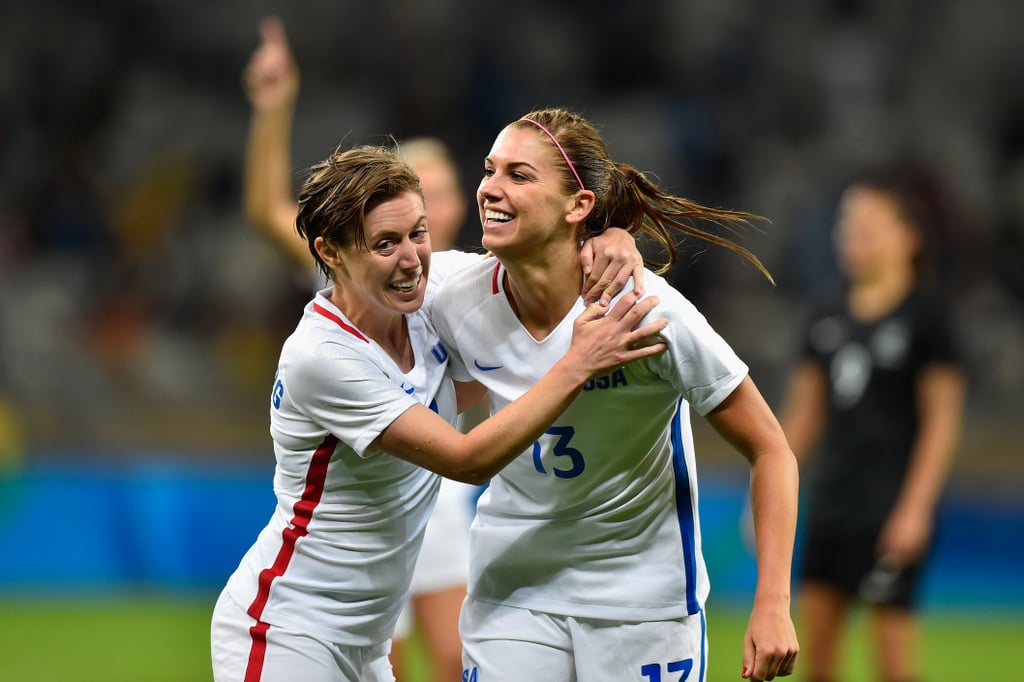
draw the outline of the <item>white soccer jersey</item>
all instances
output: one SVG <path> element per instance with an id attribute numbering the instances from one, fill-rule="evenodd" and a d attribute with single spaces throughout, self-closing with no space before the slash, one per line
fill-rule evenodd
<path id="1" fill-rule="evenodd" d="M 274 488 L 278 503 L 271 519 L 228 581 L 224 591 L 265 629 L 277 625 L 305 632 L 331 642 L 366 647 L 389 639 L 406 594 L 426 523 L 437 497 L 440 477 L 432 472 L 370 448 L 373 439 L 417 401 L 454 423 L 456 412 L 454 388 L 446 374 L 447 356 L 426 314 L 426 307 L 406 317 L 416 365 L 404 374 L 385 352 L 357 329 L 328 299 L 329 289 L 319 292 L 304 310 L 302 318 L 282 349 L 271 399 L 270 421 L 276 459 Z M 464 266 L 468 258 L 433 258 L 428 298 L 451 269 Z"/>
<path id="2" fill-rule="evenodd" d="M 570 616 L 632 622 L 680 617 L 700 611 L 710 587 L 701 549 L 694 450 L 689 418 L 690 405 L 703 416 L 730 394 L 747 374 L 747 367 L 683 296 L 651 271 L 645 274 L 646 290 L 662 300 L 646 319 L 668 318 L 668 327 L 662 332 L 669 349 L 659 357 L 638 361 L 590 382 L 540 440 L 497 475 L 479 501 L 471 536 L 470 593 L 475 599 Z M 504 269 L 493 258 L 462 271 L 442 286 L 434 303 L 433 320 L 446 347 L 451 351 L 451 373 L 457 380 L 479 379 L 490 391 L 493 413 L 530 389 L 569 348 L 574 320 L 585 309 L 581 299 L 548 338 L 538 341 L 525 330 L 510 307 L 503 288 Z"/>

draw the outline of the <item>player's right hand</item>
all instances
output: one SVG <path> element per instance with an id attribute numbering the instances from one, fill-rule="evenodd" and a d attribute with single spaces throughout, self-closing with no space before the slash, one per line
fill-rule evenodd
<path id="1" fill-rule="evenodd" d="M 243 72 L 243 88 L 253 107 L 260 111 L 270 111 L 284 106 L 293 107 L 299 90 L 299 72 L 290 48 L 284 26 L 279 18 L 272 16 L 262 19 L 260 26 L 261 42 L 252 55 Z"/>

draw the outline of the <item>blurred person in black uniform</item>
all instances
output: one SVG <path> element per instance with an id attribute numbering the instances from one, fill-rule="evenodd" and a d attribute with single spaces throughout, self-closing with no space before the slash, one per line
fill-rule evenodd
<path id="1" fill-rule="evenodd" d="M 836 680 L 839 649 L 848 610 L 859 601 L 868 604 L 879 679 L 902 682 L 919 679 L 918 584 L 933 539 L 936 510 L 960 436 L 965 383 L 947 306 L 937 290 L 926 288 L 920 274 L 926 231 L 930 234 L 940 216 L 925 212 L 929 204 L 913 176 L 891 169 L 867 173 L 847 186 L 840 200 L 833 233 L 843 284 L 821 291 L 811 302 L 800 361 L 792 375 L 781 422 L 796 455 L 803 460 L 819 446 L 802 525 L 805 530 L 799 603 L 811 681 Z"/>

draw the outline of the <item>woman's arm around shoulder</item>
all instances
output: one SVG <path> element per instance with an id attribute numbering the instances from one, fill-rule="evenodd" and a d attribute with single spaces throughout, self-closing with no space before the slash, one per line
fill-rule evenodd
<path id="1" fill-rule="evenodd" d="M 453 479 L 475 484 L 484 483 L 534 442 L 569 405 L 586 381 L 609 369 L 662 352 L 665 344 L 640 344 L 642 340 L 664 329 L 664 319 L 642 324 L 643 317 L 657 304 L 656 296 L 639 301 L 631 292 L 609 310 L 597 304 L 589 306 L 574 322 L 573 340 L 568 351 L 539 382 L 523 395 L 466 434 L 462 434 L 435 413 L 422 405 L 414 405 L 388 426 L 374 443 L 379 449 Z"/>

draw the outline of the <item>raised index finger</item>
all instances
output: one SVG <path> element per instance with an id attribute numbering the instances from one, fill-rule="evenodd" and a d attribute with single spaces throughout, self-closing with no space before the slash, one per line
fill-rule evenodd
<path id="1" fill-rule="evenodd" d="M 288 39 L 283 22 L 276 16 L 270 15 L 261 20 L 260 25 L 260 32 L 262 40 L 267 43 L 283 45 L 287 47 Z"/>

